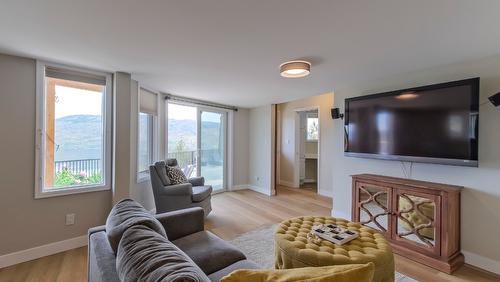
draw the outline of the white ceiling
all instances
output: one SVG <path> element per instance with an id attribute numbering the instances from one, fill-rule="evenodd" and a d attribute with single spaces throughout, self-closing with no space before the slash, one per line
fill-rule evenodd
<path id="1" fill-rule="evenodd" d="M 173 94 L 246 107 L 282 102 L 332 91 L 343 86 L 431 67 L 500 54 L 500 1 L 474 0 L 336 0 L 180 0 L 176 1 L 154 0 L 104 0 L 16 1 L 0 0 L 0 51 L 104 70 L 129 72 L 142 83 L 154 89 Z M 279 76 L 279 64 L 290 59 L 307 59 L 313 63 L 311 76 L 301 79 L 286 79 Z"/>

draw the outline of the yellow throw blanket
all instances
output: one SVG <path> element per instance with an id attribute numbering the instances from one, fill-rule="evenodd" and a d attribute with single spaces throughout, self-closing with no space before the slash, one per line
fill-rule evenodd
<path id="1" fill-rule="evenodd" d="M 237 270 L 224 277 L 219 281 L 223 282 L 240 282 L 244 281 L 261 282 L 273 281 L 274 282 L 289 282 L 293 281 L 310 282 L 371 282 L 374 274 L 374 264 L 370 262 L 366 264 L 360 264 L 340 265 L 320 267 L 310 267 L 279 270 L 270 269 L 263 270 L 245 269 Z"/>

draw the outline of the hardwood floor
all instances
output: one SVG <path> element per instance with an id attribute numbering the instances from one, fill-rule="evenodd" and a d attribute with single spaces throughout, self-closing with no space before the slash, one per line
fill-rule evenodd
<path id="1" fill-rule="evenodd" d="M 330 198 L 320 196 L 310 191 L 279 186 L 277 196 L 270 197 L 250 190 L 222 193 L 213 196 L 213 211 L 206 220 L 206 228 L 226 240 L 232 239 L 244 233 L 262 226 L 274 224 L 288 218 L 303 215 L 330 215 L 332 202 Z M 5 268 L 0 270 L 0 281 L 86 281 L 87 277 L 86 268 L 86 261 L 87 251 L 86 247 L 76 249 Z M 487 274 L 467 266 L 462 267 L 451 276 L 396 255 L 396 269 L 400 272 L 423 282 L 428 281 L 457 281 L 461 282 L 472 281 L 500 281 L 500 277 Z"/>

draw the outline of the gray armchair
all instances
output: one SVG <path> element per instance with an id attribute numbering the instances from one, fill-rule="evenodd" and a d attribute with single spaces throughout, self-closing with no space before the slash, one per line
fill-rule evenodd
<path id="1" fill-rule="evenodd" d="M 204 177 L 195 177 L 188 179 L 188 183 L 172 185 L 167 175 L 166 166 L 177 166 L 177 159 L 168 159 L 165 163 L 165 161 L 156 162 L 154 165 L 150 166 L 150 176 L 155 202 L 157 214 L 172 211 L 193 207 L 199 207 L 203 208 L 206 217 L 211 211 L 211 197 L 212 189 L 211 185 L 205 185 Z"/>

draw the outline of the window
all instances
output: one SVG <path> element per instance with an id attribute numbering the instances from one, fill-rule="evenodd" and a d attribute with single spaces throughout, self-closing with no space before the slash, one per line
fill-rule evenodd
<path id="1" fill-rule="evenodd" d="M 157 123 L 156 121 L 158 113 L 158 94 L 143 88 L 139 88 L 139 105 L 138 128 L 137 165 L 137 182 L 145 181 L 149 179 L 149 166 L 155 161 L 157 154 Z"/>
<path id="2" fill-rule="evenodd" d="M 153 115 L 141 112 L 139 115 L 139 131 L 138 154 L 138 173 L 140 174 L 147 173 L 149 169 L 149 165 L 153 163 Z"/>
<path id="3" fill-rule="evenodd" d="M 307 133 L 306 140 L 309 141 L 318 141 L 318 127 L 319 123 L 317 114 L 308 114 L 307 117 Z"/>
<path id="4" fill-rule="evenodd" d="M 55 65 L 37 62 L 37 177 L 35 194 L 36 198 L 92 191 L 110 189 L 110 135 L 108 130 L 110 121 L 110 98 L 111 76 L 108 74 L 92 72 Z"/>

